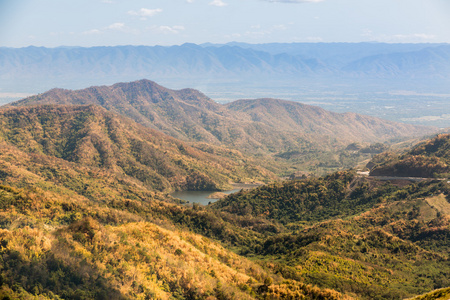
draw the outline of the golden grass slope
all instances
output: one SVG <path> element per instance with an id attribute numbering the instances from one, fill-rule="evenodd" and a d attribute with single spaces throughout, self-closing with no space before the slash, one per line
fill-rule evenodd
<path id="1" fill-rule="evenodd" d="M 440 194 L 435 196 L 426 198 L 426 200 L 430 206 L 431 206 L 440 212 L 446 215 L 450 216 L 450 204 L 444 194 Z"/>
<path id="2" fill-rule="evenodd" d="M 321 289 L 284 279 L 255 263 L 225 249 L 216 242 L 204 237 L 179 228 L 165 218 L 144 217 L 87 201 L 37 189 L 27 191 L 2 185 L 0 189 L 0 225 L 1 283 L 0 294 L 4 297 L 27 299 L 261 299 L 307 299 L 313 296 L 322 299 L 351 299 L 333 290 Z M 174 206 L 154 200 L 154 206 Z"/>
<path id="3" fill-rule="evenodd" d="M 431 292 L 424 295 L 418 296 L 407 300 L 446 300 L 450 299 L 450 288 L 442 288 L 444 289 L 439 289 Z"/>

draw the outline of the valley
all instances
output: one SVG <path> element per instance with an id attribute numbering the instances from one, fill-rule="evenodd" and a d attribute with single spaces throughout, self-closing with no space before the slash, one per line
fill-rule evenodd
<path id="1" fill-rule="evenodd" d="M 59 1 L 49 0 L 0 1 L 0 300 L 450 300 L 450 1 L 441 0 L 374 1 L 290 0 L 132 0 Z"/>
<path id="2" fill-rule="evenodd" d="M 6 299 L 176 299 L 402 299 L 450 286 L 449 240 L 450 234 L 449 193 L 448 173 L 450 134 L 438 134 L 438 128 L 404 124 L 352 113 L 333 113 L 318 107 L 272 98 L 248 99 L 220 104 L 195 89 L 171 90 L 148 79 L 78 90 L 55 89 L 11 103 L 0 108 L 0 296 Z M 221 192 L 233 189 L 236 184 L 240 185 L 237 191 L 205 205 L 178 200 L 173 192 Z M 435 178 L 425 181 L 382 181 L 358 175 L 355 169 L 358 165 L 363 168 L 370 164 L 371 175 L 399 176 L 407 174 Z"/>

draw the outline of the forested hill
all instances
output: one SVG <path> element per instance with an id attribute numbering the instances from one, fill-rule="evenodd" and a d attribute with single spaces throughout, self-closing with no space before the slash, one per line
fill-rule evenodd
<path id="1" fill-rule="evenodd" d="M 378 155 L 371 161 L 373 166 L 370 174 L 374 176 L 390 176 L 413 177 L 450 177 L 450 134 L 441 134 L 430 140 L 418 144 L 411 150 L 399 155 L 399 154 L 387 152 Z"/>
<path id="2" fill-rule="evenodd" d="M 414 294 L 420 294 L 433 289 L 450 286 L 450 267 L 448 257 L 450 230 L 449 184 L 442 181 L 426 181 L 414 184 L 404 181 L 397 185 L 364 177 L 359 177 L 352 171 L 334 173 L 325 177 L 297 180 L 271 184 L 249 191 L 241 191 L 216 202 L 211 206 L 216 210 L 233 216 L 245 227 L 254 231 L 271 232 L 263 240 L 241 246 L 241 252 L 253 257 L 271 261 L 272 268 L 284 276 L 328 287 L 332 286 L 347 293 L 355 293 L 359 299 L 403 299 Z M 262 231 L 260 223 L 273 222 Z"/>
<path id="3" fill-rule="evenodd" d="M 178 205 L 165 193 L 159 193 L 132 177 L 122 175 L 105 168 L 96 168 L 39 153 L 38 149 L 29 152 L 23 151 L 14 146 L 0 142 L 0 269 L 0 298 L 5 299 L 178 299 L 259 299 L 263 297 L 277 297 L 281 293 L 291 298 L 316 297 L 328 300 L 353 299 L 334 290 L 320 288 L 285 278 L 221 246 L 218 242 L 206 237 L 220 237 L 224 244 L 231 240 L 245 240 L 256 235 L 223 220 L 220 216 L 200 208 Z"/>
<path id="4" fill-rule="evenodd" d="M 393 184 L 359 176 L 353 171 L 344 171 L 321 177 L 275 183 L 231 195 L 211 206 L 181 205 L 167 193 L 171 188 L 209 188 L 240 178 L 270 178 L 270 174 L 237 151 L 214 146 L 181 142 L 97 106 L 44 105 L 0 109 L 0 297 L 18 299 L 38 297 L 42 299 L 293 299 L 401 299 L 450 285 L 449 245 L 450 231 L 449 184 L 445 181 Z"/>
<path id="5" fill-rule="evenodd" d="M 199 141 L 232 147 L 252 153 L 275 153 L 303 149 L 312 149 L 321 150 L 344 146 L 352 142 L 378 142 L 386 139 L 421 135 L 434 132 L 434 128 L 416 126 L 386 121 L 377 118 L 353 114 L 341 114 L 329 112 L 317 107 L 293 102 L 269 99 L 237 101 L 224 106 L 216 103 L 198 91 L 190 89 L 176 91 L 164 88 L 149 80 L 141 80 L 136 82 L 116 84 L 112 86 L 93 87 L 77 91 L 57 89 L 12 103 L 11 106 L 20 106 L 46 104 L 95 104 L 129 117 L 146 126 L 158 129 L 174 137 L 189 141 Z"/>
<path id="6" fill-rule="evenodd" d="M 253 164 L 251 159 L 247 158 L 237 151 L 213 146 L 208 146 L 192 145 L 179 141 L 164 134 L 138 124 L 130 119 L 113 114 L 98 106 L 31 106 L 19 108 L 0 109 L 0 143 L 13 146 L 27 153 L 46 156 L 50 160 L 54 157 L 86 167 L 96 169 L 100 168 L 119 176 L 133 178 L 140 185 L 145 185 L 147 189 L 166 190 L 180 189 L 189 190 L 213 190 L 229 187 L 231 182 L 268 180 L 275 177 L 270 172 Z"/>
<path id="7" fill-rule="evenodd" d="M 370 142 L 383 141 L 397 137 L 403 137 L 428 132 L 432 132 L 433 128 L 418 127 L 353 113 L 334 113 L 318 107 L 290 101 L 275 99 L 264 98 L 260 99 L 239 100 L 227 104 L 226 107 L 230 110 L 237 112 L 243 112 L 249 115 L 253 121 L 262 123 L 272 128 L 287 132 L 302 132 L 306 136 L 321 136 L 325 138 L 334 139 L 348 143 L 352 141 Z"/>

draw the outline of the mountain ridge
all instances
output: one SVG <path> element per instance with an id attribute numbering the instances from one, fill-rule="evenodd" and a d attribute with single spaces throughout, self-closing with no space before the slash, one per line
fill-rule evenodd
<path id="1" fill-rule="evenodd" d="M 219 82 L 242 82 L 255 84 L 255 80 L 276 80 L 301 82 L 312 78 L 315 82 L 326 86 L 338 79 L 348 84 L 359 78 L 364 85 L 375 79 L 382 78 L 397 82 L 401 79 L 421 79 L 428 83 L 434 79 L 445 80 L 449 68 L 448 59 L 443 59 L 450 54 L 450 44 L 373 44 L 369 43 L 267 44 L 256 45 L 235 43 L 228 45 L 205 45 L 187 44 L 172 46 L 126 46 L 85 48 L 81 47 L 68 47 L 48 48 L 40 47 L 14 48 L 0 48 L 0 65 L 3 71 L 0 78 L 6 84 L 0 87 L 6 89 L 13 87 L 20 92 L 42 92 L 42 89 L 50 89 L 56 85 L 68 88 L 79 88 L 93 83 L 97 85 L 136 80 L 140 78 L 150 78 L 176 86 L 185 85 L 194 86 L 198 83 L 209 83 L 219 87 Z"/>
<path id="2" fill-rule="evenodd" d="M 74 91 L 68 90 L 55 90 L 11 103 L 6 107 L 45 104 L 93 104 L 100 105 L 111 111 L 127 116 L 148 127 L 160 130 L 176 138 L 188 141 L 198 141 L 231 147 L 251 153 L 274 153 L 310 147 L 321 149 L 333 149 L 355 141 L 370 142 L 379 142 L 391 138 L 405 137 L 411 135 L 422 135 L 435 131 L 434 128 L 409 125 L 351 113 L 343 114 L 329 112 L 318 107 L 283 100 L 269 99 L 241 100 L 224 105 L 218 104 L 200 92 L 194 89 L 170 90 L 148 80 L 141 80 L 129 83 L 120 83 L 110 86 L 91 87 L 86 89 Z M 308 126 L 301 126 L 304 121 Z"/>

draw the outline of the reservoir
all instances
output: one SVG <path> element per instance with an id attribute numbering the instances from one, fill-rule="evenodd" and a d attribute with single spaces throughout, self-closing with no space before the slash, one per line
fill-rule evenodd
<path id="1" fill-rule="evenodd" d="M 212 199 L 207 197 L 218 191 L 182 191 L 180 192 L 175 192 L 171 194 L 172 197 L 177 198 L 188 201 L 191 203 L 196 203 L 204 205 L 208 205 L 208 203 L 213 203 L 217 201 L 219 199 Z M 240 191 L 240 189 L 232 189 L 234 190 L 227 191 L 223 191 L 223 193 L 228 194 L 234 193 Z"/>

